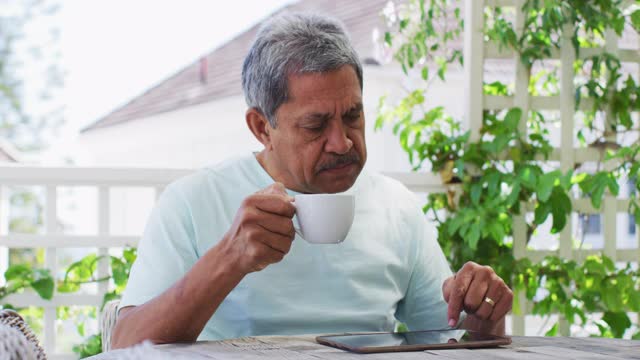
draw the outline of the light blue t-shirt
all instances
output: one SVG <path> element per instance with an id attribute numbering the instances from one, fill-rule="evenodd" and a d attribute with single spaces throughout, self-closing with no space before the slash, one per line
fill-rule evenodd
<path id="1" fill-rule="evenodd" d="M 210 340 L 259 335 L 330 333 L 365 331 L 392 331 L 398 319 L 414 330 L 447 327 L 447 309 L 442 294 L 442 283 L 451 272 L 434 233 L 427 224 L 416 196 L 400 183 L 387 177 L 363 171 L 349 193 L 354 193 L 356 206 L 354 222 L 345 241 L 338 245 L 312 245 L 296 237 L 289 252 L 281 262 L 246 276 L 224 300 L 206 325 L 198 339 Z M 197 172 L 173 183 L 167 187 L 153 210 L 139 245 L 138 256 L 119 307 L 140 305 L 159 295 L 181 278 L 205 252 L 217 243 L 228 230 L 243 199 L 275 182 L 251 154 Z"/>

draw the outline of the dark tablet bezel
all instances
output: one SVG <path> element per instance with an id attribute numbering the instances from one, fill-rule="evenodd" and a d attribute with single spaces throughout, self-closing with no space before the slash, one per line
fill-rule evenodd
<path id="1" fill-rule="evenodd" d="M 458 343 L 425 344 L 413 345 L 379 346 L 353 347 L 347 344 L 329 339 L 330 338 L 341 337 L 374 335 L 387 334 L 395 334 L 391 332 L 353 333 L 345 334 L 324 335 L 316 337 L 316 341 L 321 344 L 357 353 L 403 352 L 414 351 L 435 350 L 439 349 L 474 348 L 479 348 L 494 347 L 511 344 L 511 338 L 507 336 L 501 336 L 490 334 L 486 334 L 471 330 L 459 329 L 472 333 L 476 333 L 483 337 L 491 337 L 494 339 L 488 340 L 475 340 Z M 454 329 L 444 329 L 440 330 L 411 331 L 407 333 L 441 332 L 456 330 Z"/>

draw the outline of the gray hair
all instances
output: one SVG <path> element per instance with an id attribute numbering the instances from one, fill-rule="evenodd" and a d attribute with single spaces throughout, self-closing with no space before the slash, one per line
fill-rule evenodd
<path id="1" fill-rule="evenodd" d="M 325 16 L 301 13 L 290 13 L 277 16 L 264 24 L 261 28 L 244 62 L 242 72 L 242 85 L 247 105 L 258 110 L 266 117 L 273 128 L 277 125 L 275 113 L 278 107 L 288 100 L 287 80 L 289 75 L 316 72 L 324 73 L 335 70 L 345 65 L 351 65 L 357 73 L 361 91 L 363 86 L 362 67 L 358 55 L 350 43 L 346 30 L 339 21 Z"/>

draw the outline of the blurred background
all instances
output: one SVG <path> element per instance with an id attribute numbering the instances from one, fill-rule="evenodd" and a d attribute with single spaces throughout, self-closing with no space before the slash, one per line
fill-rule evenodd
<path id="1" fill-rule="evenodd" d="M 316 11 L 337 16 L 345 21 L 366 67 L 366 88 L 367 112 L 371 131 L 379 97 L 407 85 L 399 67 L 390 64 L 391 54 L 383 45 L 383 36 L 387 28 L 383 15 L 386 1 L 374 1 L 345 4 L 338 1 L 239 1 L 232 4 L 203 1 L 170 2 L 32 1 L 2 0 L 5 64 L 3 72 L 4 83 L 11 85 L 3 98 L 3 107 L 12 113 L 2 121 L 3 157 L 15 162 L 46 165 L 79 165 L 198 168 L 249 150 L 259 150 L 259 145 L 245 129 L 244 118 L 245 105 L 240 86 L 240 66 L 260 21 L 280 11 Z M 372 154 L 369 166 L 377 170 L 404 170 L 410 168 L 395 139 L 370 131 L 369 141 Z M 461 94 L 449 91 L 433 103 L 442 102 L 454 111 Z"/>
<path id="2" fill-rule="evenodd" d="M 373 0 L 238 0 L 230 2 L 197 0 L 163 1 L 139 0 L 0 0 L 0 178 L 9 179 L 0 184 L 0 238 L 10 239 L 0 247 L 0 269 L 2 273 L 12 265 L 27 264 L 52 269 L 56 284 L 68 275 L 69 266 L 96 253 L 111 256 L 111 280 L 102 288 L 93 276 L 97 261 L 84 261 L 89 271 L 72 273 L 78 280 L 74 287 L 58 287 L 58 292 L 74 292 L 88 297 L 59 298 L 52 307 L 27 297 L 10 297 L 3 302 L 19 308 L 50 351 L 60 354 L 89 354 L 101 345 L 89 335 L 99 333 L 97 319 L 103 295 L 123 286 L 115 274 L 119 261 L 129 266 L 129 254 L 164 183 L 194 170 L 261 148 L 246 127 L 244 117 L 246 108 L 239 78 L 243 60 L 262 21 L 282 11 L 309 11 L 335 16 L 344 22 L 364 66 L 364 100 L 369 170 L 406 175 L 415 169 L 390 125 L 375 129 L 382 101 L 394 105 L 428 82 L 427 107 L 441 107 L 465 129 L 470 128 L 465 113 L 465 73 L 462 64 L 453 61 L 436 76 L 441 64 L 422 59 L 416 63 L 432 70 L 428 76 L 418 67 L 404 72 L 386 32 L 397 30 L 405 1 Z M 604 229 L 601 213 L 570 214 L 573 239 L 582 249 L 599 250 L 605 248 Z M 613 215 L 616 229 L 613 248 L 637 252 L 639 245 L 635 217 L 623 211 Z M 484 83 L 504 82 L 513 90 L 517 62 L 506 58 L 485 60 L 482 68 Z M 560 247 L 559 234 L 551 232 L 551 219 L 540 225 L 527 244 L 528 250 L 555 251 Z M 525 335 L 542 335 L 548 332 L 558 317 L 527 315 Z M 556 148 L 561 144 L 560 111 L 547 111 L 549 121 L 544 125 L 552 146 Z M 638 35 L 630 24 L 624 28 L 617 47 L 638 50 Z M 465 39 L 461 36 L 448 39 L 446 52 L 462 52 Z M 432 189 L 409 176 L 401 175 L 422 197 Z M 549 73 L 560 66 L 557 60 L 535 65 L 533 73 Z M 597 332 L 597 325 L 570 328 L 571 334 L 587 336 Z M 633 195 L 632 184 L 622 179 L 619 198 Z M 638 133 L 620 135 L 620 144 L 638 143 Z M 625 71 L 638 77 L 638 64 L 625 64 Z M 65 171 L 63 167 L 80 168 L 80 172 Z M 37 305 L 20 306 L 23 299 Z M 429 164 L 417 170 L 430 170 Z M 9 280 L 0 279 L 0 287 Z"/>

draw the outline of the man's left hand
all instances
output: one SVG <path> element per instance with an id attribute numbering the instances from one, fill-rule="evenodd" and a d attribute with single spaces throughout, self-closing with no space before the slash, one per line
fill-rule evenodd
<path id="1" fill-rule="evenodd" d="M 467 262 L 457 273 L 445 280 L 442 287 L 444 299 L 448 304 L 448 317 L 449 325 L 453 327 L 457 324 L 462 310 L 480 322 L 492 324 L 489 328 L 493 328 L 504 321 L 504 317 L 512 309 L 513 293 L 505 283 L 494 271 L 491 267 L 479 265 L 473 262 Z"/>

